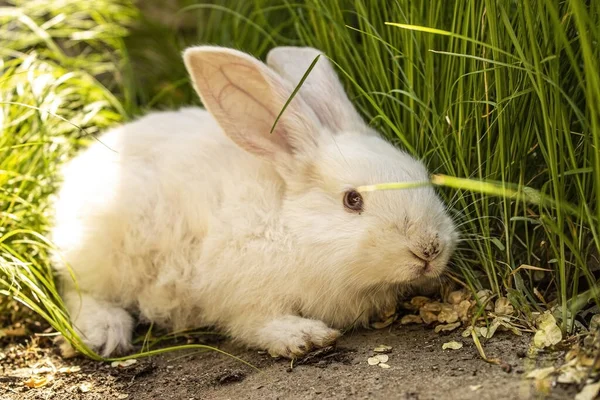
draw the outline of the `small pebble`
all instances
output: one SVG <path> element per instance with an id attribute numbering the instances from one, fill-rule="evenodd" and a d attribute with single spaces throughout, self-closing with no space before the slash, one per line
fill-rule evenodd
<path id="1" fill-rule="evenodd" d="M 376 347 L 375 347 L 373 351 L 377 353 L 387 353 L 391 352 L 392 348 L 391 346 L 383 345 L 383 344 Z"/>
<path id="2" fill-rule="evenodd" d="M 380 363 L 380 360 L 376 357 L 369 357 L 367 361 L 369 365 L 376 365 Z"/>

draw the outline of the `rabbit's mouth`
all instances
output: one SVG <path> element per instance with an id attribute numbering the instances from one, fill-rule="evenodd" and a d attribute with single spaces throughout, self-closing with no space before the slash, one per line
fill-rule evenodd
<path id="1" fill-rule="evenodd" d="M 443 273 L 445 269 L 445 264 L 437 263 L 434 261 L 427 261 L 423 260 L 418 263 L 413 265 L 411 269 L 413 270 L 413 277 L 412 281 L 423 279 L 432 279 L 440 277 Z"/>
<path id="2" fill-rule="evenodd" d="M 427 261 L 424 261 L 423 265 L 421 268 L 421 273 L 422 275 L 426 275 L 432 271 L 433 271 L 433 268 L 431 263 Z"/>

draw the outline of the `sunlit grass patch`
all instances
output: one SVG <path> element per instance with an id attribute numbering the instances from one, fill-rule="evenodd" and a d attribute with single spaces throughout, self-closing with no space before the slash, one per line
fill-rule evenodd
<path id="1" fill-rule="evenodd" d="M 0 69 L 0 197 L 0 295 L 10 297 L 33 310 L 47 321 L 56 331 L 60 332 L 82 353 L 93 358 L 100 358 L 84 345 L 73 330 L 56 286 L 49 259 L 49 251 L 53 246 L 45 236 L 51 221 L 51 196 L 58 186 L 57 176 L 60 166 L 104 128 L 122 121 L 126 116 L 122 102 L 98 78 L 104 75 L 105 81 L 114 82 L 120 67 L 113 61 L 121 49 L 127 25 L 137 12 L 130 3 L 109 1 L 98 4 L 100 11 L 91 11 L 87 2 L 24 1 L 15 3 L 18 7 L 0 8 L 0 34 L 2 38 Z"/>

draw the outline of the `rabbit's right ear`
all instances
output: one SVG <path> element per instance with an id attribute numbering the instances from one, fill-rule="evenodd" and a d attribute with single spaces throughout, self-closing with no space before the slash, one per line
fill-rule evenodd
<path id="1" fill-rule="evenodd" d="M 334 132 L 351 131 L 357 131 L 365 133 L 376 133 L 367 126 L 348 98 L 340 81 L 329 60 L 319 50 L 309 47 L 274 47 L 267 55 L 267 64 L 289 81 L 296 86 L 304 75 L 312 62 L 319 54 L 321 56 L 299 90 L 304 99 L 317 115 L 322 125 L 327 127 Z"/>
<path id="2" fill-rule="evenodd" d="M 271 128 L 293 90 L 290 84 L 264 64 L 247 54 L 236 50 L 209 46 L 200 46 L 187 49 L 184 53 L 184 61 L 204 105 L 231 139 L 246 151 L 291 168 L 297 155 L 310 157 L 317 146 L 317 138 L 322 128 L 316 116 L 299 95 L 295 96 L 285 110 L 272 133 Z"/>

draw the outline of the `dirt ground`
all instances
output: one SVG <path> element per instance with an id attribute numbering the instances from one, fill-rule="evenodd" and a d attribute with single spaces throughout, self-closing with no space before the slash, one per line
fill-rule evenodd
<path id="1" fill-rule="evenodd" d="M 32 372 L 31 368 L 19 368 L 19 362 L 7 348 L 0 355 L 0 359 L 4 372 L 0 377 L 0 396 L 1 400 L 50 399 L 133 399 L 137 400 L 162 399 L 204 400 L 215 399 L 308 399 L 325 398 L 336 399 L 357 398 L 424 400 L 429 399 L 556 399 L 574 398 L 575 388 L 560 386 L 541 388 L 524 378 L 528 370 L 551 365 L 560 359 L 561 353 L 548 354 L 532 360 L 527 354 L 530 338 L 498 333 L 485 344 L 486 355 L 502 359 L 502 365 L 489 364 L 481 359 L 470 338 L 464 339 L 458 333 L 442 336 L 423 326 L 396 326 L 376 331 L 358 331 L 344 335 L 336 347 L 299 361 L 291 369 L 289 360 L 276 360 L 260 352 L 241 349 L 228 342 L 219 343 L 220 348 L 245 360 L 258 368 L 259 372 L 230 357 L 214 352 L 181 351 L 168 353 L 141 360 L 129 367 L 115 368 L 106 363 L 79 358 L 64 361 L 50 350 L 37 349 L 38 364 L 28 366 L 38 368 L 44 378 L 53 375 L 39 388 L 29 388 L 24 384 Z M 374 354 L 373 349 L 381 343 L 392 347 L 387 364 L 391 367 L 387 369 L 367 364 L 367 359 Z M 462 342 L 465 346 L 458 350 L 442 350 L 442 344 L 451 340 Z M 80 366 L 78 372 L 58 372 L 59 367 Z"/>

